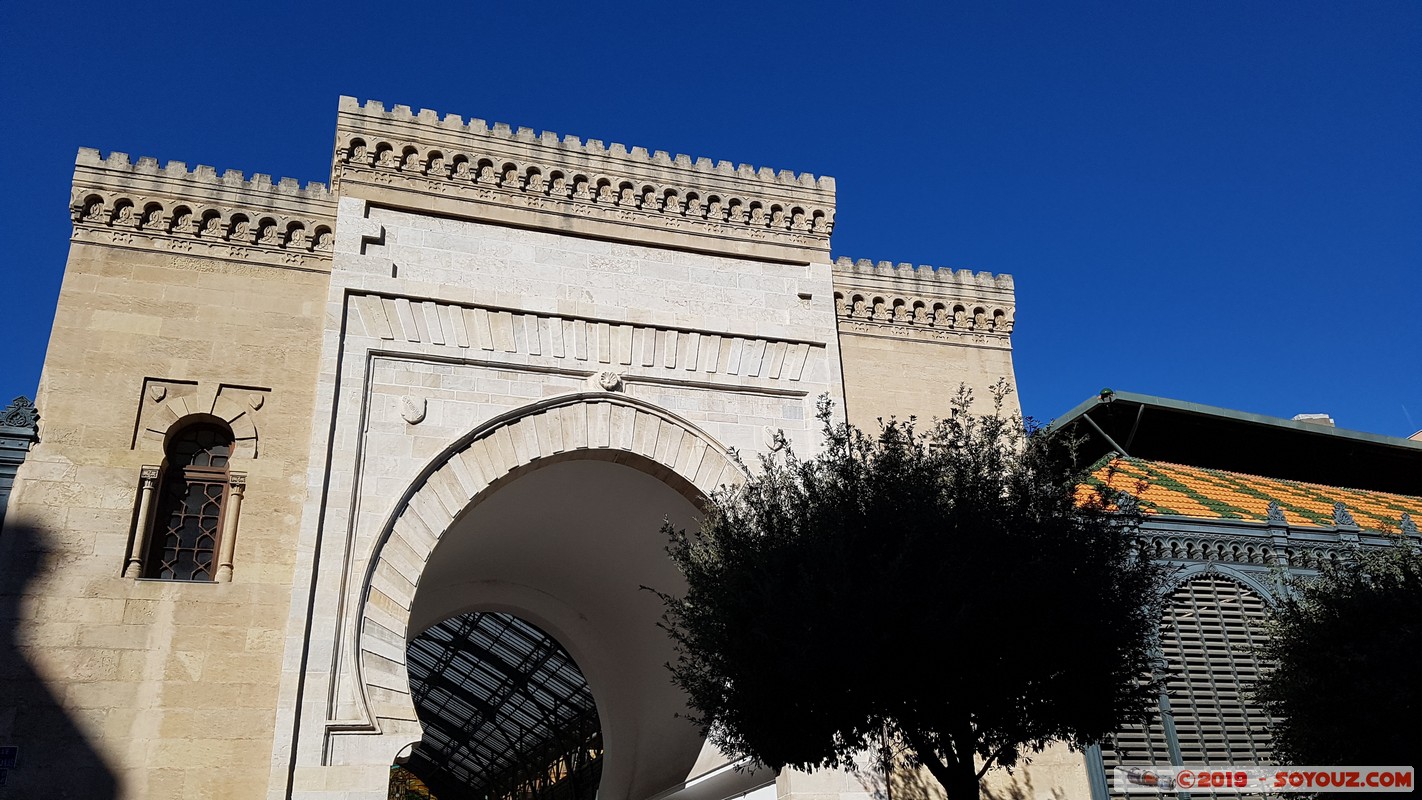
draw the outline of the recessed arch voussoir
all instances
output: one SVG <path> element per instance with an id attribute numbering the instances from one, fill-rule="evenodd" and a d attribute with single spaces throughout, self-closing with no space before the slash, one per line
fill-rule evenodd
<path id="1" fill-rule="evenodd" d="M 554 461 L 571 458 L 601 459 L 631 464 L 672 485 L 700 506 L 718 486 L 739 484 L 746 476 L 724 448 L 691 423 L 667 411 L 620 394 L 589 392 L 548 399 L 495 418 L 471 432 L 435 458 L 412 484 L 385 525 L 372 554 L 360 598 L 356 648 L 357 679 L 370 722 L 379 727 L 381 720 L 418 721 L 409 695 L 403 643 L 408 636 L 409 617 L 420 573 L 444 532 L 481 497 L 524 472 Z"/>

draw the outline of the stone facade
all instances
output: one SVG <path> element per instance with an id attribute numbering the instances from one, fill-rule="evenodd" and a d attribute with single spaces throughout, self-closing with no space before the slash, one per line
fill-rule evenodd
<path id="1" fill-rule="evenodd" d="M 568 646 L 607 705 L 605 791 L 640 800 L 714 772 L 720 798 L 765 786 L 769 776 L 716 771 L 723 760 L 688 738 L 664 681 L 665 640 L 639 584 L 660 579 L 658 531 L 622 531 L 639 503 L 690 519 L 712 488 L 740 479 L 732 450 L 749 457 L 773 447 L 778 430 L 804 451 L 817 445 L 816 401 L 827 395 L 861 425 L 879 416 L 940 415 L 960 381 L 981 392 L 1011 374 L 1011 277 L 830 260 L 834 180 L 701 160 L 342 98 L 329 187 L 79 151 L 72 195 L 73 239 L 39 394 L 40 439 L 19 471 L 0 542 L 0 596 L 15 646 L 4 662 L 0 742 L 22 748 L 5 791 L 99 798 L 383 798 L 391 760 L 420 735 L 404 664 L 406 639 L 446 615 L 484 607 L 523 613 Z M 144 578 L 158 485 L 176 432 L 196 420 L 232 433 L 215 579 L 185 582 Z M 562 519 L 554 474 L 585 476 L 587 539 L 499 540 L 500 500 L 537 491 L 526 518 Z M 780 796 L 863 793 L 846 777 L 785 774 L 777 784 Z M 580 566 L 597 579 L 580 584 L 561 571 Z M 480 573 L 503 558 L 508 572 Z"/>
<path id="2" fill-rule="evenodd" d="M 853 423 L 871 430 L 876 417 L 894 415 L 901 418 L 913 416 L 925 421 L 944 414 L 945 386 L 950 390 L 964 384 L 974 390 L 974 409 L 983 414 L 991 410 L 993 382 L 1002 378 L 1010 389 L 1014 384 L 1010 336 L 1014 322 L 1014 297 L 1012 276 L 946 270 L 840 258 L 834 264 L 835 303 L 843 362 L 847 412 Z M 1013 393 L 1004 398 L 1005 412 L 1020 413 L 1018 398 Z"/>
<path id="3" fill-rule="evenodd" d="M 125 797 L 259 796 L 265 790 L 296 543 L 292 534 L 301 516 L 325 291 L 329 279 L 335 199 L 320 183 L 298 188 L 295 183 L 158 163 L 81 150 L 76 163 L 72 206 L 74 233 L 40 389 L 41 437 L 18 478 L 3 534 L 5 589 L 15 607 L 14 635 L 21 659 L 6 666 L 32 679 L 15 689 L 17 710 L 2 735 L 21 747 L 21 763 L 9 776 L 10 791 L 76 781 L 75 797 L 109 782 Z M 165 433 L 174 422 L 195 415 L 220 415 L 246 443 L 232 462 L 247 478 L 245 513 L 235 537 L 235 572 L 228 583 L 162 582 L 125 577 L 135 531 L 135 500 L 145 467 L 163 462 Z M 88 764 L 67 763 L 82 737 L 93 755 Z M 19 547 L 45 553 L 40 564 L 14 555 Z"/>

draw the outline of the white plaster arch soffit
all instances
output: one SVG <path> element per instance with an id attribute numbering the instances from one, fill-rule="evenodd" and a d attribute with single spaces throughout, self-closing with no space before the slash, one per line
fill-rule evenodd
<path id="1" fill-rule="evenodd" d="M 355 641 L 357 681 L 369 723 L 378 727 L 380 718 L 417 722 L 404 662 L 411 607 L 424 565 L 443 535 L 459 517 L 509 481 L 543 465 L 579 458 L 609 460 L 637 467 L 668 483 L 701 507 L 717 486 L 741 484 L 746 474 L 719 443 L 685 419 L 646 402 L 614 393 L 581 392 L 546 399 L 493 418 L 453 443 L 426 466 L 398 502 L 375 541 L 360 593 Z"/>

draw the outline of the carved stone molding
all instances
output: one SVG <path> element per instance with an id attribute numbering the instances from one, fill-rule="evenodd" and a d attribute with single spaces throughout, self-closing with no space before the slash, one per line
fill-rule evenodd
<path id="1" fill-rule="evenodd" d="M 638 241 L 650 238 L 670 246 L 806 264 L 827 256 L 834 215 L 834 179 L 700 159 L 645 150 L 531 130 L 461 118 L 397 105 L 388 112 L 381 103 L 341 99 L 333 173 L 344 194 L 352 190 L 374 201 L 429 209 L 476 219 Z"/>
<path id="2" fill-rule="evenodd" d="M 194 415 L 210 415 L 221 419 L 231 428 L 234 438 L 232 456 L 239 458 L 254 458 L 258 456 L 260 410 L 270 390 L 264 389 L 150 377 L 145 379 L 143 392 L 140 397 L 135 434 L 132 447 L 158 453 L 162 452 L 168 434 L 175 424 Z M 253 403 L 254 396 L 259 402 Z"/>
<path id="3" fill-rule="evenodd" d="M 535 357 L 544 363 L 611 373 L 621 382 L 629 371 L 641 376 L 662 375 L 672 380 L 709 379 L 716 375 L 799 383 L 811 354 L 824 349 L 816 344 L 730 334 L 715 334 L 679 328 L 613 322 L 401 297 L 358 295 L 351 297 L 353 332 L 387 341 L 437 345 L 463 357 Z"/>
<path id="4" fill-rule="evenodd" d="M 78 155 L 70 205 L 75 241 L 148 249 L 193 256 L 242 261 L 291 268 L 328 271 L 334 239 L 335 196 L 321 184 L 312 183 L 302 190 L 294 180 L 284 178 L 274 185 L 269 176 L 258 174 L 249 180 L 231 169 L 219 177 L 213 168 L 201 166 L 190 172 L 182 162 L 171 162 L 161 169 L 155 159 L 143 158 L 133 165 L 125 153 L 114 153 L 103 159 L 96 150 L 82 149 Z"/>
<path id="5" fill-rule="evenodd" d="M 610 392 L 619 391 L 622 387 L 622 380 L 621 375 L 613 371 L 604 370 L 596 373 L 589 378 L 588 383 L 590 388 Z"/>
<path id="6" fill-rule="evenodd" d="M 834 300 L 841 331 L 897 337 L 909 337 L 1007 346 L 1014 326 L 1015 304 L 1012 276 L 912 266 L 839 258 L 834 265 Z"/>
<path id="7" fill-rule="evenodd" d="M 508 479 L 535 465 L 566 458 L 598 458 L 652 470 L 660 479 L 670 481 L 700 505 L 719 486 L 740 484 L 746 475 L 724 448 L 689 422 L 626 396 L 595 393 L 548 399 L 486 423 L 447 451 L 419 477 L 388 519 L 369 559 L 358 592 L 356 623 L 349 636 L 363 719 L 327 722 L 332 731 L 369 733 L 398 722 L 416 720 L 406 669 L 404 637 L 422 566 L 457 515 Z"/>

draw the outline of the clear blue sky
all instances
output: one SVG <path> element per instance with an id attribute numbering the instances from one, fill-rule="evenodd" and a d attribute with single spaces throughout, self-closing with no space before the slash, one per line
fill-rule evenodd
<path id="1" fill-rule="evenodd" d="M 1422 422 L 1422 2 L 1145 2 L 1115 3 L 925 3 L 918 7 L 856 3 L 340 3 L 323 12 L 310 3 L 7 3 L 0 29 L 0 168 L 5 354 L 0 380 L 2 398 L 35 391 L 68 247 L 68 193 L 75 149 L 84 146 L 310 180 L 327 178 L 338 96 L 344 94 L 692 155 L 832 175 L 839 181 L 834 255 L 1012 273 L 1017 281 L 1016 369 L 1024 409 L 1040 419 L 1056 417 L 1104 386 L 1274 415 L 1328 411 L 1345 427 L 1406 437 Z"/>

